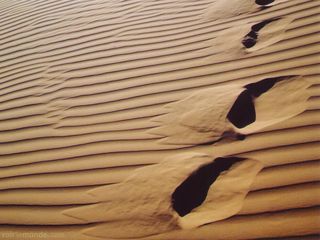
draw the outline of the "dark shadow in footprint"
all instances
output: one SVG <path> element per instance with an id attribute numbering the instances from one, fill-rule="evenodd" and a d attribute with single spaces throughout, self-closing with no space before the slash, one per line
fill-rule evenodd
<path id="1" fill-rule="evenodd" d="M 274 2 L 274 0 L 256 0 L 255 2 L 256 4 L 264 6 L 264 5 L 268 5 Z"/>
<path id="2" fill-rule="evenodd" d="M 178 214 L 182 217 L 188 214 L 195 208 L 199 206 L 203 203 L 207 196 L 210 187 L 216 180 L 223 171 L 230 169 L 231 166 L 237 162 L 244 160 L 243 158 L 233 157 L 229 157 L 223 158 L 221 157 L 216 159 L 211 163 L 203 166 L 194 172 L 183 182 L 177 187 L 171 197 L 173 208 Z"/>
<path id="3" fill-rule="evenodd" d="M 240 94 L 234 103 L 227 116 L 227 118 L 232 124 L 238 128 L 243 128 L 256 121 L 256 113 L 254 103 L 254 98 L 257 98 L 272 88 L 276 83 L 287 79 L 295 76 L 279 76 L 281 77 L 267 78 L 262 80 L 258 82 L 252 83 L 244 86 L 245 90 Z M 241 141 L 241 135 L 239 139 Z"/>
<path id="4" fill-rule="evenodd" d="M 242 128 L 252 123 L 256 120 L 256 114 L 252 96 L 248 90 L 244 90 L 238 97 L 229 112 L 227 116 L 228 120 L 234 125 L 238 128 Z"/>
<path id="5" fill-rule="evenodd" d="M 257 39 L 258 39 L 259 31 L 263 28 L 270 23 L 279 19 L 280 18 L 272 18 L 274 19 L 269 19 L 261 22 L 252 26 L 251 29 L 251 30 L 244 38 L 242 42 L 242 43 L 246 48 L 250 48 L 256 45 Z"/>
<path id="6" fill-rule="evenodd" d="M 279 76 L 281 77 L 267 78 L 262 80 L 258 82 L 249 84 L 245 86 L 244 86 L 248 91 L 248 93 L 252 96 L 257 98 L 258 97 L 269 90 L 270 89 L 278 82 L 282 81 L 295 76 Z"/>

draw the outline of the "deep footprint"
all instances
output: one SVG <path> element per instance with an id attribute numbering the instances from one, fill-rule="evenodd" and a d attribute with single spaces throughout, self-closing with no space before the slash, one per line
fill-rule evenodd
<path id="1" fill-rule="evenodd" d="M 295 77 L 293 76 L 279 76 L 281 77 L 267 78 L 262 80 L 258 82 L 252 83 L 245 86 L 244 86 L 253 97 L 258 97 L 272 88 L 276 83 L 281 81 L 286 80 L 291 77 Z"/>
<path id="2" fill-rule="evenodd" d="M 256 112 L 254 104 L 254 98 L 257 98 L 272 88 L 276 83 L 287 79 L 294 76 L 279 76 L 281 77 L 267 78 L 262 80 L 258 82 L 249 84 L 243 87 L 247 89 L 243 91 L 238 97 L 229 112 L 227 116 L 228 120 L 235 126 L 238 128 L 243 128 L 256 121 Z"/>
<path id="3" fill-rule="evenodd" d="M 191 175 L 183 182 L 177 187 L 172 195 L 172 201 L 173 209 L 182 217 L 188 214 L 195 208 L 201 205 L 205 200 L 207 196 L 210 187 L 216 180 L 223 171 L 230 169 L 231 166 L 237 162 L 244 160 L 243 158 L 234 157 L 230 157 L 224 158 L 221 157 L 216 159 L 211 163 L 201 167 Z"/>
<path id="4" fill-rule="evenodd" d="M 232 107 L 227 116 L 228 120 L 234 125 L 238 128 L 242 128 L 254 122 L 255 122 L 256 118 L 255 108 L 252 96 L 248 90 L 245 90 L 240 94 L 235 102 Z"/>

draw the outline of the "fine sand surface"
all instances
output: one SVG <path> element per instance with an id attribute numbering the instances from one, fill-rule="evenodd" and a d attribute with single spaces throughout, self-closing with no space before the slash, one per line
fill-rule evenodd
<path id="1" fill-rule="evenodd" d="M 134 239 L 156 240 L 275 239 L 318 239 L 320 231 L 320 192 L 319 188 L 320 172 L 320 48 L 319 25 L 320 1 L 312 0 L 119 0 L 0 0 L 0 239 L 18 240 L 29 239 L 63 240 Z"/>

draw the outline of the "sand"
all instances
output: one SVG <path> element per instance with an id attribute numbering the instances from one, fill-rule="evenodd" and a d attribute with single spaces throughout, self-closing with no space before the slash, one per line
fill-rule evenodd
<path id="1" fill-rule="evenodd" d="M 90 0 L 0 0 L 0 239 L 94 240 L 99 239 L 201 240 L 230 239 L 317 239 L 320 227 L 318 206 L 320 202 L 319 180 L 320 138 L 319 18 L 320 2 L 312 0 L 276 0 L 272 1 L 236 0 L 181 0 L 177 1 L 159 0 Z M 228 165 L 228 160 L 241 159 Z M 222 159 L 227 165 L 220 166 Z"/>

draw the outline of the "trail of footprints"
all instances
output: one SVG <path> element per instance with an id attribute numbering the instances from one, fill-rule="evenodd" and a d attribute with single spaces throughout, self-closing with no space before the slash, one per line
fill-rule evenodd
<path id="1" fill-rule="evenodd" d="M 125 225 L 131 236 L 140 237 L 181 228 L 189 229 L 226 218 L 238 213 L 254 179 L 263 167 L 262 163 L 256 160 L 239 158 L 231 156 L 212 158 L 212 156 L 203 156 L 199 153 L 186 152 L 183 156 L 175 155 L 151 167 L 143 167 L 114 189 L 109 187 L 95 188 L 91 193 L 95 193 L 98 198 L 111 191 L 120 191 L 121 196 L 131 195 L 123 199 L 131 199 L 130 204 L 135 204 L 132 209 L 144 208 L 120 218 L 118 225 L 113 223 L 107 223 L 86 232 L 87 236 L 104 237 L 107 233 L 114 238 L 126 237 L 121 230 L 117 230 L 119 224 Z M 244 140 L 246 135 L 257 131 L 265 127 L 286 120 L 306 110 L 306 100 L 310 97 L 306 90 L 310 85 L 309 81 L 299 76 L 278 76 L 242 86 L 230 86 L 211 88 L 197 92 L 177 102 L 170 103 L 164 107 L 169 113 L 153 118 L 153 121 L 159 122 L 160 126 L 150 130 L 149 133 L 163 136 L 161 143 L 166 144 L 183 145 L 212 144 L 230 136 L 235 140 Z M 99 199 L 104 202 L 95 206 L 74 208 L 64 213 L 69 216 L 86 221 L 93 218 L 97 221 L 109 220 L 108 215 L 118 211 L 116 207 L 109 204 L 109 199 Z M 260 39 L 264 30 L 273 24 L 284 25 L 280 18 L 273 18 L 264 20 L 252 26 L 250 32 L 243 38 L 242 45 L 247 49 L 251 49 L 258 45 L 269 46 L 264 42 L 274 43 L 268 39 Z M 139 189 L 144 189 L 147 182 L 160 193 L 149 192 L 148 197 L 141 193 L 138 199 L 133 199 Z M 148 176 L 152 172 L 163 175 L 166 187 L 159 187 L 157 181 L 153 181 L 154 177 Z M 256 4 L 264 8 L 275 1 L 268 1 L 256 0 Z M 289 88 L 292 95 L 281 97 L 281 101 L 276 101 Z M 228 181 L 236 177 L 238 184 L 229 185 Z M 271 26 L 271 38 L 280 32 L 273 31 Z M 107 215 L 100 215 L 101 209 L 106 211 Z M 143 233 L 135 232 L 143 226 Z M 147 203 L 140 203 L 144 198 L 148 199 Z M 229 204 L 235 207 L 223 208 Z M 148 227 L 148 221 L 154 222 Z M 221 192 L 225 198 L 221 200 Z M 135 192 L 130 192 L 131 187 Z M 144 211 L 144 216 L 139 215 Z M 129 205 L 123 202 L 123 206 Z M 153 213 L 156 206 L 156 214 Z M 155 224 L 159 228 L 153 228 Z"/>
<path id="2" fill-rule="evenodd" d="M 106 222 L 101 225 L 87 230 L 85 234 L 96 237 L 103 237 L 107 235 L 114 238 L 124 238 L 128 233 L 132 237 L 142 237 L 179 229 L 191 229 L 230 217 L 238 213 L 241 209 L 252 184 L 257 175 L 263 168 L 263 164 L 259 159 L 241 158 L 234 156 L 216 157 L 198 152 L 187 151 L 183 154 L 173 155 L 154 165 L 140 168 L 119 184 L 97 188 L 90 190 L 88 194 L 93 195 L 99 203 L 88 206 L 82 206 L 69 209 L 62 213 L 67 216 L 85 222 Z M 231 131 L 230 126 L 235 126 L 233 135 L 242 134 L 242 130 L 259 120 L 260 107 L 255 104 L 263 105 L 267 102 L 266 106 L 263 110 L 278 111 L 279 115 L 275 117 L 277 122 L 282 121 L 298 114 L 305 110 L 304 105 L 309 96 L 306 90 L 309 86 L 308 80 L 295 76 L 282 76 L 262 80 L 255 83 L 248 84 L 243 87 L 210 88 L 196 93 L 188 98 L 172 104 L 174 112 L 165 118 L 168 130 L 166 138 L 169 144 L 188 144 L 195 145 L 221 139 L 232 135 L 225 132 Z M 284 94 L 286 89 L 290 89 L 290 98 L 282 97 L 284 101 L 273 109 L 270 100 L 278 94 Z M 260 124 L 258 128 L 250 129 L 253 133 L 267 124 Z M 117 215 L 116 222 L 107 223 L 108 219 L 112 219 Z M 123 233 L 120 226 L 125 226 L 128 232 Z M 113 196 L 117 196 L 117 200 L 112 200 Z M 164 131 L 160 126 L 159 133 Z M 175 132 L 179 126 L 181 131 Z M 163 181 L 158 181 L 161 176 Z M 184 125 L 189 127 L 180 128 Z"/>
<path id="3" fill-rule="evenodd" d="M 83 206 L 72 206 L 61 213 L 70 218 L 59 224 L 102 223 L 84 230 L 85 236 L 122 238 L 133 237 L 141 237 L 178 229 L 187 229 L 194 228 L 230 217 L 238 213 L 254 179 L 264 166 L 259 160 L 232 156 L 214 156 L 201 153 L 187 151 L 183 154 L 173 155 L 154 165 L 140 168 L 122 182 L 115 184 L 94 188 L 86 192 L 97 203 Z M 228 138 L 233 142 L 245 140 L 247 135 L 295 116 L 306 110 L 306 102 L 311 95 L 307 90 L 311 84 L 306 77 L 288 75 L 265 78 L 259 81 L 241 86 L 237 85 L 218 86 L 198 91 L 178 101 L 168 104 L 164 108 L 166 113 L 151 119 L 160 125 L 147 132 L 163 137 L 160 142 L 165 145 L 211 145 Z M 244 55 L 269 46 L 280 40 L 288 25 L 293 19 L 276 17 L 253 24 L 250 29 L 237 44 Z M 64 95 L 56 99 L 45 101 L 49 110 L 46 115 L 53 121 L 53 125 L 59 123 L 63 117 L 64 110 L 69 106 L 64 106 Z M 50 74 L 47 70 L 43 90 L 39 97 L 59 88 L 65 79 L 58 74 Z M 281 1 L 271 0 L 256 0 L 250 2 L 249 8 L 253 3 L 261 10 L 269 8 Z M 240 5 L 244 1 L 232 1 Z M 290 91 L 291 95 L 285 95 L 286 91 Z M 230 39 L 225 40 L 227 46 Z M 237 180 L 235 185 L 231 180 Z M 226 1 L 220 0 L 221 4 Z"/>
<path id="4" fill-rule="evenodd" d="M 306 110 L 306 102 L 310 96 L 307 91 L 311 84 L 307 80 L 297 76 L 278 76 L 280 77 L 267 78 L 257 82 L 246 85 L 241 88 L 237 86 L 233 88 L 229 86 L 203 90 L 195 93 L 188 97 L 177 102 L 171 103 L 164 107 L 169 110 L 167 114 L 155 118 L 152 120 L 162 124 L 149 132 L 165 137 L 161 140 L 164 144 L 172 144 L 193 145 L 206 143 L 211 144 L 221 140 L 226 137 L 232 137 L 236 140 L 244 140 L 246 133 L 253 133 L 265 127 L 285 120 L 301 113 Z M 210 187 L 221 173 L 227 171 L 243 159 L 230 156 L 215 159 L 212 163 L 199 167 L 178 186 L 172 194 L 172 205 L 175 210 L 182 218 L 191 213 L 194 208 L 198 208 L 205 200 L 208 194 Z M 263 45 L 259 41 L 264 29 L 273 24 L 286 27 L 279 17 L 264 20 L 256 24 L 252 25 L 251 30 L 242 40 L 242 44 L 246 49 L 250 49 L 257 45 Z M 259 106 L 267 105 L 260 111 L 270 111 L 269 119 L 258 119 L 257 114 L 265 115 L 259 111 Z M 269 4 L 274 3 L 274 0 L 256 0 L 255 2 L 263 8 L 270 7 Z M 282 96 L 287 90 L 292 92 L 293 98 Z M 250 127 L 253 123 L 261 121 L 258 127 Z M 282 101 L 277 103 L 277 97 L 282 97 Z M 266 43 L 271 39 L 263 39 Z M 256 172 L 256 167 L 251 169 Z M 214 186 L 211 191 L 216 191 Z M 248 125 L 249 131 L 245 130 Z M 236 209 L 233 214 L 237 213 Z"/>

